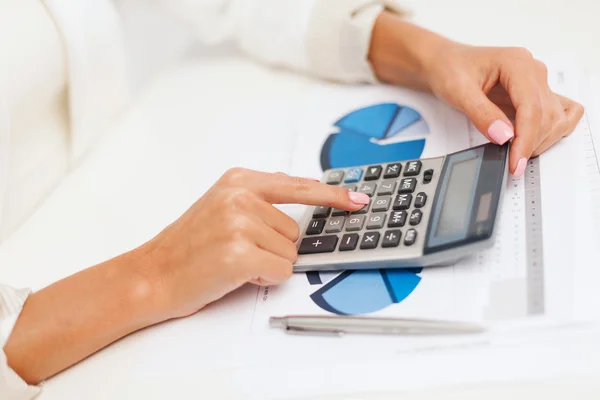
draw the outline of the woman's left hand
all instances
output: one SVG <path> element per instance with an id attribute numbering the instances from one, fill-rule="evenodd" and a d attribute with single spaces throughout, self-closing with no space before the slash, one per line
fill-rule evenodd
<path id="1" fill-rule="evenodd" d="M 545 65 L 533 57 L 529 51 L 519 48 L 473 47 L 454 43 L 449 43 L 432 59 L 424 73 L 432 92 L 451 105 L 465 113 L 479 130 L 492 142 L 502 144 L 514 138 L 510 152 L 510 170 L 516 176 L 521 176 L 529 158 L 537 156 L 548 149 L 562 138 L 571 134 L 582 117 L 584 111 L 582 106 L 576 102 L 552 92 L 548 84 L 548 71 Z"/>

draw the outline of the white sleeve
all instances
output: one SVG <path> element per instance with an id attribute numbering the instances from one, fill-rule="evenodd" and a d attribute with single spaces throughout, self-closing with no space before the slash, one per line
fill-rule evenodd
<path id="1" fill-rule="evenodd" d="M 243 51 L 266 63 L 312 74 L 321 78 L 347 82 L 376 82 L 368 57 L 372 28 L 379 13 L 385 8 L 401 14 L 403 9 L 393 0 L 154 0 L 164 8 L 190 25 L 200 40 L 210 44 L 233 42 Z"/>
<path id="2" fill-rule="evenodd" d="M 26 289 L 14 289 L 8 286 L 0 284 L 0 399 L 7 400 L 29 400 L 35 398 L 41 390 L 38 387 L 29 385 L 18 376 L 8 365 L 6 356 L 3 350 L 6 343 L 11 333 L 30 291 Z"/>

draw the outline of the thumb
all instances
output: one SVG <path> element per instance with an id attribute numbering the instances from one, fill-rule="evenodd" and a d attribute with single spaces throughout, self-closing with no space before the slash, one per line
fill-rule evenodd
<path id="1" fill-rule="evenodd" d="M 492 142 L 499 145 L 506 143 L 514 137 L 514 129 L 512 124 L 504 112 L 486 96 L 479 86 L 466 91 L 463 98 L 457 103 L 458 108 L 466 114 L 478 130 Z"/>

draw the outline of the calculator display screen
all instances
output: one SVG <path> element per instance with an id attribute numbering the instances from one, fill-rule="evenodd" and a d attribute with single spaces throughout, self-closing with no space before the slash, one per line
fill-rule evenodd
<path id="1" fill-rule="evenodd" d="M 478 162 L 477 157 L 458 162 L 453 165 L 449 175 L 446 193 L 444 197 L 435 235 L 439 237 L 442 236 L 452 236 L 467 230 L 470 216 L 469 201 L 475 182 Z"/>

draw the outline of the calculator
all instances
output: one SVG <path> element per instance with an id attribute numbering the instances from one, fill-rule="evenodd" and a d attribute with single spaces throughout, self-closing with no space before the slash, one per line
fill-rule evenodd
<path id="1" fill-rule="evenodd" d="M 427 267 L 450 264 L 461 258 L 493 245 L 499 210 L 508 172 L 508 144 L 501 146 L 489 143 L 441 157 L 327 170 L 323 175 L 322 182 L 367 194 L 371 202 L 360 210 L 351 213 L 330 207 L 309 207 L 300 223 L 301 235 L 297 243 L 298 258 L 294 266 L 294 272 L 358 269 Z"/>

